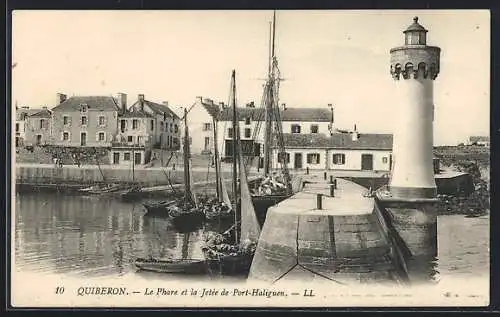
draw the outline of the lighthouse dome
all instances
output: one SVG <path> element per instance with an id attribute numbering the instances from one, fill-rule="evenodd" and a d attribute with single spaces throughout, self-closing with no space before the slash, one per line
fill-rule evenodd
<path id="1" fill-rule="evenodd" d="M 428 32 L 423 26 L 418 23 L 418 17 L 414 17 L 413 19 L 413 23 L 404 31 L 403 32 L 405 35 L 405 45 L 426 45 L 426 33 Z"/>

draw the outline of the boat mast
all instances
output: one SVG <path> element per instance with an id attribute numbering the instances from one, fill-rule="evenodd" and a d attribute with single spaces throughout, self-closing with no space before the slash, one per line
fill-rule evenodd
<path id="1" fill-rule="evenodd" d="M 239 140 L 239 128 L 237 124 L 238 116 L 237 118 L 236 103 L 236 93 L 235 74 L 235 70 L 232 71 L 231 84 L 232 103 L 233 113 L 232 120 L 233 140 L 232 144 L 233 156 L 232 160 L 233 166 L 233 191 L 235 210 L 234 214 L 235 220 L 235 241 L 239 242 L 237 223 L 238 221 L 239 204 L 239 200 L 237 178 L 237 160 L 238 156 L 237 149 L 237 143 Z"/>
<path id="2" fill-rule="evenodd" d="M 187 108 L 185 108 L 184 111 L 184 123 L 185 129 L 184 144 L 183 153 L 184 173 L 185 195 L 186 200 L 191 198 L 191 193 L 190 175 L 189 153 L 189 135 L 187 123 Z"/>
<path id="3" fill-rule="evenodd" d="M 212 117 L 213 128 L 213 132 L 214 142 L 213 140 L 214 148 L 214 161 L 215 165 L 216 181 L 216 192 L 219 203 L 223 201 L 222 192 L 222 185 L 221 172 L 219 169 L 219 157 L 217 139 L 217 119 L 214 117 Z"/>
<path id="4" fill-rule="evenodd" d="M 272 83 L 274 79 L 273 62 L 275 55 L 275 27 L 276 13 L 274 10 L 273 16 L 273 20 L 270 32 L 270 49 L 268 71 L 268 79 L 266 85 L 266 91 L 267 93 L 265 107 L 265 128 L 264 151 L 264 176 L 267 177 L 270 172 L 271 158 L 272 124 L 273 102 L 273 96 Z"/>

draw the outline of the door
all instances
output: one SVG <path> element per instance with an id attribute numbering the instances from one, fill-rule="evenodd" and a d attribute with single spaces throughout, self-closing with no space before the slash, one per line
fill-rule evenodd
<path id="1" fill-rule="evenodd" d="M 120 158 L 120 153 L 118 153 L 114 152 L 113 155 L 113 164 L 119 164 Z"/>
<path id="2" fill-rule="evenodd" d="M 294 158 L 294 167 L 295 169 L 299 169 L 302 168 L 302 153 L 295 153 Z"/>
<path id="3" fill-rule="evenodd" d="M 42 141 L 42 135 L 37 135 L 36 138 L 36 145 L 41 145 Z"/>
<path id="4" fill-rule="evenodd" d="M 135 153 L 134 156 L 134 164 L 136 165 L 140 165 L 141 163 L 141 153 Z"/>
<path id="5" fill-rule="evenodd" d="M 87 136 L 88 135 L 84 132 L 82 132 L 81 135 L 81 146 L 86 146 Z"/>
<path id="6" fill-rule="evenodd" d="M 373 155 L 371 154 L 362 154 L 361 159 L 361 169 L 364 170 L 373 170 Z"/>
<path id="7" fill-rule="evenodd" d="M 126 122 L 125 120 L 121 120 L 120 125 L 120 129 L 122 133 L 125 132 L 126 128 Z"/>

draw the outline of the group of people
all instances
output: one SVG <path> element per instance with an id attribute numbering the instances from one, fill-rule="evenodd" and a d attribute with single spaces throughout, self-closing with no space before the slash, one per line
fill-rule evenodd
<path id="1" fill-rule="evenodd" d="M 64 164 L 63 165 L 63 161 L 62 157 L 55 155 L 54 154 L 52 159 L 55 167 L 59 167 L 62 168 Z M 81 165 L 81 164 L 80 160 L 76 154 L 72 154 L 72 158 L 73 160 L 79 168 Z"/>

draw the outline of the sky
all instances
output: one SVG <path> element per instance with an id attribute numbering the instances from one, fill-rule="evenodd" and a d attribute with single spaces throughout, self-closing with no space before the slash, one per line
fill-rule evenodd
<path id="1" fill-rule="evenodd" d="M 128 11 L 13 11 L 12 60 L 16 65 L 12 72 L 12 102 L 30 107 L 55 106 L 58 92 L 73 95 L 115 95 L 119 92 L 127 93 L 129 105 L 137 99 L 137 94 L 145 94 L 146 99 L 157 102 L 168 101 L 174 111 L 193 104 L 198 96 L 228 103 L 231 71 L 236 70 L 238 104 L 253 101 L 260 105 L 268 64 L 269 26 L 273 11 Z M 463 143 L 471 135 L 489 135 L 490 89 L 490 16 L 487 10 L 410 10 L 338 11 L 332 10 L 310 11 L 278 11 L 276 15 L 276 52 L 283 81 L 280 86 L 280 103 L 286 103 L 288 107 L 326 107 L 330 103 L 334 105 L 335 123 L 338 128 L 350 129 L 356 124 L 360 133 L 393 133 L 394 120 L 391 116 L 398 102 L 395 93 L 397 84 L 390 75 L 389 49 L 405 44 L 402 31 L 411 24 L 415 15 L 428 31 L 427 44 L 441 47 L 441 71 L 434 83 L 435 120 L 434 125 L 434 143 L 438 145 Z"/>

